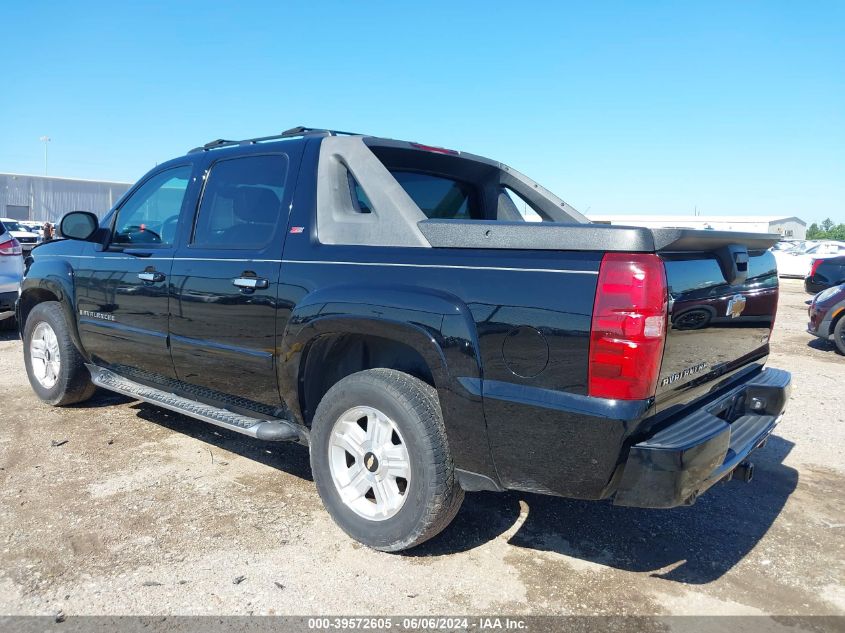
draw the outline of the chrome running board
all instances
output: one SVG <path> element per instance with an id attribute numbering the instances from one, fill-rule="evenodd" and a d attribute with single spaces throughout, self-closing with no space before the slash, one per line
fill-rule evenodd
<path id="1" fill-rule="evenodd" d="M 210 405 L 136 382 L 103 368 L 89 365 L 93 383 L 99 387 L 156 405 L 217 426 L 261 440 L 272 441 L 298 441 L 301 437 L 296 425 L 286 420 L 270 420 L 253 417 Z"/>

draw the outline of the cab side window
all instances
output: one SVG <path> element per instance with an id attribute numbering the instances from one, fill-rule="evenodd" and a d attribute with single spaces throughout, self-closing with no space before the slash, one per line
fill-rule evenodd
<path id="1" fill-rule="evenodd" d="M 282 206 L 288 163 L 286 155 L 259 155 L 222 160 L 213 164 L 207 175 L 191 244 L 196 247 L 215 248 L 231 248 L 260 250 L 270 243 L 282 218 Z"/>
<path id="2" fill-rule="evenodd" d="M 168 246 L 173 244 L 180 214 L 193 167 L 186 165 L 167 170 L 155 175 L 148 180 L 127 199 L 118 211 L 114 226 L 112 243 L 122 245 L 138 244 Z"/>

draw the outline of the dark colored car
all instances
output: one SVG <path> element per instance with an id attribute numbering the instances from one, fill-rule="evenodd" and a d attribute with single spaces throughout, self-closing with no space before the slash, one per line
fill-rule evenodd
<path id="1" fill-rule="evenodd" d="M 845 283 L 845 256 L 813 260 L 810 275 L 805 277 L 804 285 L 806 292 L 814 294 L 831 287 Z"/>
<path id="2" fill-rule="evenodd" d="M 845 354 L 845 284 L 825 289 L 814 297 L 808 309 L 809 319 L 807 331 L 815 336 L 828 340 L 832 340 L 840 353 Z"/>
<path id="3" fill-rule="evenodd" d="M 719 480 L 750 477 L 749 454 L 764 444 L 784 410 L 790 387 L 790 373 L 766 367 L 779 287 L 772 247 L 778 235 L 595 225 L 558 197 L 506 165 L 468 153 L 383 138 L 300 128 L 272 137 L 210 143 L 151 170 L 100 220 L 84 211 L 66 215 L 61 224 L 63 239 L 41 245 L 31 255 L 18 306 L 29 382 L 42 401 L 58 406 L 85 401 L 100 386 L 263 441 L 296 441 L 309 447 L 315 484 L 328 511 L 345 531 L 368 546 L 392 552 L 414 546 L 441 531 L 454 518 L 466 490 L 520 490 L 654 508 L 688 505 Z M 703 324 L 688 316 L 697 306 L 711 316 Z"/>

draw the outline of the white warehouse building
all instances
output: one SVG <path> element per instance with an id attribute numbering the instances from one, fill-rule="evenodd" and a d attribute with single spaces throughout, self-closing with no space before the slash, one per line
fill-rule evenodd
<path id="1" fill-rule="evenodd" d="M 806 239 L 807 223 L 797 217 L 767 216 L 701 216 L 679 215 L 616 215 L 590 214 L 589 219 L 594 222 L 616 225 L 641 226 L 649 228 L 662 228 L 666 227 L 723 230 L 763 233 L 778 233 L 785 239 Z"/>

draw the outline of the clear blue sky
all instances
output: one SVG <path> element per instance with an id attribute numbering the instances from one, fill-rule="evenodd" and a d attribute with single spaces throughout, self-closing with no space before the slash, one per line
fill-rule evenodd
<path id="1" fill-rule="evenodd" d="M 529 174 L 587 213 L 691 213 L 696 205 L 702 214 L 780 214 L 845 222 L 845 2 L 489 2 L 220 2 L 208 1 L 68 3 L 30 1 L 4 4 L 1 46 L 3 80 L 0 101 L 0 171 L 43 173 L 43 135 L 49 135 L 50 175 L 133 181 L 154 165 L 212 139 L 264 135 L 302 124 L 365 132 L 466 150 L 499 159 Z"/>

